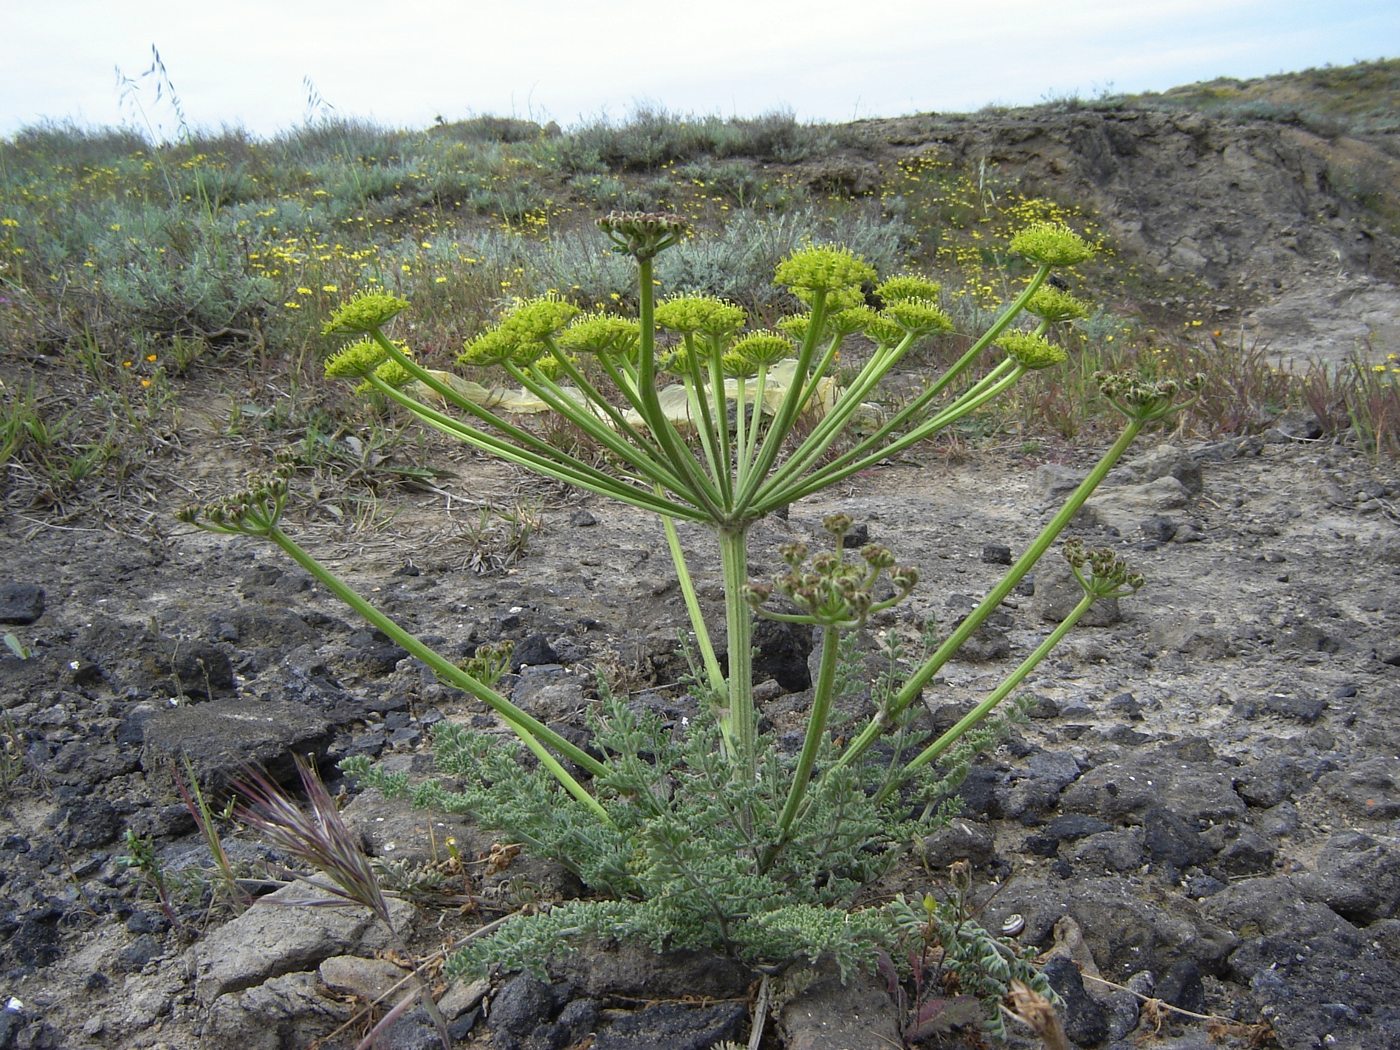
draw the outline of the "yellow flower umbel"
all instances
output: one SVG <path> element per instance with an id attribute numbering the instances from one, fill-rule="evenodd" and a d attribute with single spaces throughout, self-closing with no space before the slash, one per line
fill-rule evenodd
<path id="1" fill-rule="evenodd" d="M 887 279 L 879 284 L 875 289 L 875 293 L 885 304 L 912 299 L 926 300 L 937 303 L 941 289 L 941 284 L 916 274 L 900 274 Z"/>
<path id="2" fill-rule="evenodd" d="M 1095 251 L 1081 236 L 1064 226 L 1051 223 L 1040 223 L 1029 227 L 1015 235 L 1010 242 L 1010 250 L 1042 265 L 1056 267 L 1073 266 L 1090 258 Z"/>
<path id="3" fill-rule="evenodd" d="M 1039 288 L 1027 303 L 1026 311 L 1051 324 L 1087 317 L 1091 311 L 1088 304 L 1064 291 L 1047 284 Z"/>
<path id="4" fill-rule="evenodd" d="M 329 378 L 362 378 L 375 371 L 388 355 L 388 351 L 377 342 L 371 339 L 364 339 L 345 347 L 328 358 L 324 366 L 325 375 Z"/>
<path id="5" fill-rule="evenodd" d="M 323 326 L 322 335 L 348 335 L 369 334 L 381 328 L 390 320 L 409 306 L 408 301 L 387 293 L 373 292 L 363 292 L 340 306 Z"/>
<path id="6" fill-rule="evenodd" d="M 775 275 L 776 283 L 787 288 L 800 299 L 808 302 L 813 294 L 820 291 L 830 294 L 853 293 L 859 294 L 864 284 L 873 284 L 876 278 L 875 269 L 848 249 L 812 247 L 797 251 L 778 266 Z"/>
<path id="7" fill-rule="evenodd" d="M 1039 369 L 1061 364 L 1067 359 L 1066 351 L 1061 347 L 1050 342 L 1041 336 L 1029 333 L 1012 333 L 1001 337 L 997 342 L 1018 364 L 1027 369 Z"/>

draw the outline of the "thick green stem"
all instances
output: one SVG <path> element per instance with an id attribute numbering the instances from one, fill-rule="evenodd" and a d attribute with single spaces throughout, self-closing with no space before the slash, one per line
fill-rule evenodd
<path id="1" fill-rule="evenodd" d="M 1086 592 L 1071 612 L 1003 682 L 971 711 L 906 764 L 900 776 L 886 783 L 877 796 L 877 801 L 882 801 L 890 795 L 907 776 L 944 753 L 971 729 L 977 725 L 1016 688 L 1071 630 L 1094 603 L 1096 596 Z"/>
<path id="2" fill-rule="evenodd" d="M 835 626 L 823 626 L 821 639 L 822 653 L 803 745 L 793 777 L 787 799 L 779 819 L 777 833 L 765 859 L 765 867 L 788 840 L 791 828 L 807 791 L 817 756 L 826 734 L 826 726 L 834 697 L 840 633 Z"/>
<path id="3" fill-rule="evenodd" d="M 1005 576 L 941 646 L 915 672 L 891 701 L 887 710 L 879 713 L 847 747 L 833 767 L 848 766 L 863 754 L 901 712 L 919 697 L 924 687 L 1011 592 L 1073 518 L 1146 424 L 1146 419 L 1130 419 L 1119 437 Z"/>
<path id="4" fill-rule="evenodd" d="M 736 758 L 736 773 L 751 782 L 757 773 L 756 718 L 752 690 L 752 612 L 745 598 L 744 589 L 747 582 L 747 524 L 721 527 L 718 532 L 725 598 L 728 660 L 728 711 L 721 715 L 720 724 L 726 739 L 731 742 Z"/>
<path id="5" fill-rule="evenodd" d="M 725 688 L 725 678 L 714 649 L 699 603 L 673 518 L 666 515 L 660 515 L 677 578 L 711 689 L 716 695 L 723 695 Z"/>
<path id="6" fill-rule="evenodd" d="M 899 438 L 852 462 L 852 453 L 845 454 L 807 478 L 773 493 L 764 492 L 755 500 L 754 513 L 760 513 L 794 502 L 804 496 L 820 490 L 876 464 L 929 437 L 998 396 L 1017 381 L 1025 370 L 1019 368 L 1000 376 L 990 385 L 979 384 L 952 405 Z M 869 442 L 862 442 L 858 449 L 868 448 Z"/>
<path id="7" fill-rule="evenodd" d="M 546 747 L 553 750 L 595 776 L 607 775 L 607 767 L 587 753 L 436 652 L 364 599 L 352 588 L 328 570 L 274 524 L 265 534 L 290 557 L 309 572 L 333 594 L 371 624 L 450 684 L 480 699 L 494 710 L 572 795 L 605 823 L 612 824 L 611 819 L 599 802 L 568 773 Z"/>

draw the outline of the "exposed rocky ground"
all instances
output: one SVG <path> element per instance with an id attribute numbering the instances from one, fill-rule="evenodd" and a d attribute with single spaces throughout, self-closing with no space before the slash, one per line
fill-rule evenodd
<path id="1" fill-rule="evenodd" d="M 1257 1045 L 1382 1049 L 1400 1045 L 1400 472 L 1285 419 L 1261 434 L 1217 440 L 1152 432 L 1071 529 L 1091 541 L 1112 540 L 1142 566 L 1150 585 L 1097 625 L 1084 627 L 1032 677 L 1030 718 L 968 777 L 964 812 L 882 890 L 938 890 L 949 862 L 971 860 L 990 928 L 1022 916 L 1021 940 L 1046 950 L 1071 1037 L 1082 1047 Z M 366 912 L 275 903 L 306 892 L 295 885 L 240 911 L 217 895 L 210 856 L 170 778 L 181 755 L 214 799 L 246 760 L 285 770 L 293 753 L 316 753 L 329 775 L 337 758 L 365 752 L 410 769 L 427 769 L 426 734 L 441 718 L 485 721 L 484 708 L 441 685 L 268 548 L 192 532 L 163 517 L 142 534 L 47 524 L 8 506 L 0 539 L 0 619 L 29 653 L 0 650 L 0 898 L 0 1047 L 302 1047 L 331 1032 L 404 976 L 393 940 Z M 1218 308 L 1297 357 L 1345 358 L 1365 336 L 1373 353 L 1398 345 L 1395 237 L 1335 185 L 1343 167 L 1397 183 L 1392 140 L 1328 139 L 1303 127 L 1131 109 L 908 118 L 876 128 L 884 149 L 912 151 L 934 142 L 982 150 L 1009 171 L 1090 197 L 1137 258 L 1209 290 Z M 685 616 L 656 527 L 630 510 L 546 490 L 486 461 L 453 454 L 435 491 L 385 496 L 386 527 L 360 531 L 306 524 L 297 536 L 394 616 L 460 657 L 483 641 L 515 640 L 514 700 L 547 721 L 577 726 L 599 666 L 642 701 L 684 706 L 664 689 L 679 673 L 673 639 Z M 875 628 L 911 637 L 929 617 L 947 625 L 984 593 L 1093 459 L 984 449 L 952 462 L 931 449 L 860 475 L 846 490 L 803 501 L 758 531 L 754 575 L 777 568 L 776 544 L 814 535 L 824 514 L 843 509 L 922 572 L 916 599 Z M 753 985 L 723 963 L 604 947 L 575 959 L 548 985 L 523 976 L 446 990 L 441 1005 L 463 1047 L 703 1047 L 747 1036 Z M 514 908 L 570 891 L 569 879 L 467 826 L 359 795 L 344 810 L 375 856 L 406 866 L 429 861 L 450 877 L 429 906 L 397 905 L 398 928 L 421 957 Z M 881 983 L 822 979 L 779 1005 L 765 1045 L 805 1048 L 898 1046 L 906 1022 Z M 946 719 L 996 682 L 1039 640 L 1055 602 L 1049 562 L 925 696 L 933 719 Z M 538 500 L 542 519 L 522 558 L 501 572 L 478 575 L 477 507 Z M 802 704 L 804 651 L 773 653 L 766 713 L 775 720 Z M 168 911 L 127 863 L 128 831 L 151 841 L 173 886 Z M 239 870 L 279 875 L 278 857 L 251 834 L 228 831 L 225 844 Z M 422 1015 L 409 1013 L 381 1038 L 386 1048 L 435 1046 Z M 952 1016 L 928 1045 L 971 1046 L 971 1032 Z M 189 476 L 227 472 L 203 460 L 192 432 Z M 322 1045 L 351 1047 L 368 1026 L 355 1022 Z M 861 157 L 832 157 L 830 165 L 858 179 Z"/>

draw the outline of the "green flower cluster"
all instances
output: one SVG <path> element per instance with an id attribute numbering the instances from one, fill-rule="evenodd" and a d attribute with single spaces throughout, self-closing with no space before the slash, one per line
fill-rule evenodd
<path id="1" fill-rule="evenodd" d="M 788 289 L 805 301 L 818 292 L 855 294 L 859 296 L 864 285 L 873 284 L 877 275 L 875 269 L 848 249 L 812 247 L 797 251 L 778 265 L 775 275 L 776 283 Z"/>
<path id="2" fill-rule="evenodd" d="M 898 327 L 903 332 L 918 338 L 934 334 L 952 331 L 953 323 L 946 313 L 931 300 L 924 298 L 907 298 L 891 302 L 882 313 L 883 317 Z"/>
<path id="3" fill-rule="evenodd" d="M 658 326 L 683 335 L 701 335 L 720 344 L 731 339 L 744 327 L 748 315 L 742 307 L 709 296 L 677 296 L 659 303 L 655 310 L 655 321 Z"/>
<path id="4" fill-rule="evenodd" d="M 875 290 L 876 295 L 886 304 L 911 299 L 925 300 L 937 303 L 942 285 L 918 274 L 901 274 L 890 277 L 878 285 Z"/>
<path id="5" fill-rule="evenodd" d="M 632 255 L 639 260 L 647 260 L 681 240 L 689 232 L 690 224 L 683 216 L 667 213 L 631 211 L 614 211 L 598 221 L 598 226 L 608 237 L 617 253 Z"/>
<path id="6" fill-rule="evenodd" d="M 1050 323 L 1056 323 L 1090 316 L 1091 310 L 1088 304 L 1065 291 L 1048 284 L 1041 286 L 1026 304 L 1026 311 Z"/>
<path id="7" fill-rule="evenodd" d="M 1150 380 L 1132 372 L 1095 372 L 1094 378 L 1105 398 L 1121 413 L 1128 418 L 1149 421 L 1161 418 L 1186 405 L 1179 401 L 1180 394 L 1197 392 L 1205 382 L 1205 374 L 1198 373 L 1183 382 L 1174 379 Z"/>
<path id="8" fill-rule="evenodd" d="M 807 545 L 800 542 L 784 545 L 779 552 L 790 569 L 770 585 L 749 583 L 744 591 L 748 601 L 762 616 L 830 626 L 857 626 L 875 612 L 888 608 L 910 595 L 919 576 L 914 568 L 897 566 L 892 552 L 882 545 L 870 543 L 859 549 L 859 560 L 846 560 L 842 552 L 845 538 L 853 522 L 847 514 L 834 514 L 825 519 L 824 526 L 835 541 L 835 548 L 809 558 Z M 802 610 L 802 616 L 769 613 L 762 608 L 776 590 Z M 898 591 L 894 597 L 876 600 L 876 584 L 884 574 Z"/>
<path id="9" fill-rule="evenodd" d="M 578 317 L 558 336 L 557 342 L 561 349 L 578 354 L 587 354 L 603 358 L 619 358 L 630 361 L 636 356 L 640 343 L 640 326 L 637 320 L 598 313 L 593 313 Z"/>
<path id="10" fill-rule="evenodd" d="M 1013 237 L 1009 246 L 1011 251 L 1043 265 L 1058 267 L 1073 266 L 1090 258 L 1095 251 L 1081 236 L 1064 226 L 1052 223 L 1039 223 L 1022 230 Z"/>
<path id="11" fill-rule="evenodd" d="M 1067 353 L 1063 348 L 1050 342 L 1043 337 L 1030 333 L 1017 332 L 1004 335 L 996 342 L 1019 364 L 1028 369 L 1040 369 L 1060 364 L 1067 360 Z"/>
<path id="12" fill-rule="evenodd" d="M 207 531 L 228 534 L 265 535 L 275 528 L 284 510 L 288 493 L 288 482 L 291 471 L 290 466 L 284 466 L 271 473 L 250 478 L 247 488 L 210 503 L 188 505 L 177 512 L 177 519 Z"/>
<path id="13" fill-rule="evenodd" d="M 795 347 L 787 337 L 771 331 L 759 330 L 750 333 L 736 342 L 724 356 L 722 360 L 724 370 L 729 376 L 744 377 L 755 375 L 760 367 L 767 368 L 795 354 Z"/>
<path id="14" fill-rule="evenodd" d="M 522 301 L 502 316 L 497 325 L 467 343 L 457 360 L 463 365 L 482 367 L 511 363 L 520 367 L 527 367 L 550 352 L 550 342 L 581 312 L 578 307 L 556 296 L 550 295 Z"/>
<path id="15" fill-rule="evenodd" d="M 379 343 L 372 339 L 363 339 L 346 346 L 327 359 L 324 366 L 325 375 L 329 378 L 363 378 L 376 370 L 388 355 L 388 351 Z"/>
<path id="16" fill-rule="evenodd" d="M 328 336 L 370 334 L 377 330 L 410 305 L 407 300 L 382 292 L 362 292 L 340 306 L 323 326 L 322 334 Z"/>
<path id="17" fill-rule="evenodd" d="M 1099 598 L 1121 596 L 1135 592 L 1145 585 L 1145 576 L 1135 571 L 1111 548 L 1086 549 L 1078 538 L 1066 542 L 1062 553 L 1085 592 Z"/>

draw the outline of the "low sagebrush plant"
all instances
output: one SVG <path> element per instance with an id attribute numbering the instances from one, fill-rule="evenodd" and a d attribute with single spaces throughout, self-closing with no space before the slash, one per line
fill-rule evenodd
<path id="1" fill-rule="evenodd" d="M 205 529 L 267 537 L 440 677 L 489 704 L 522 746 L 502 749 L 499 738 L 447 725 L 434 741 L 445 780 L 414 785 L 355 761 L 348 769 L 384 790 L 462 812 L 572 866 L 595 897 L 515 918 L 453 959 L 453 973 L 478 972 L 488 965 L 539 966 L 584 934 L 639 938 L 657 948 L 709 948 L 766 968 L 830 955 L 844 968 L 869 964 L 911 929 L 909 905 L 852 909 L 860 892 L 938 813 L 970 750 L 985 742 L 988 718 L 1098 599 L 1130 593 L 1143 582 L 1109 551 L 1066 550 L 1084 597 L 1059 626 L 963 720 L 937 737 L 919 730 L 922 691 L 1048 549 L 1142 428 L 1179 408 L 1181 389 L 1124 375 L 1101 376 L 1101 392 L 1127 419 L 1122 433 L 1032 543 L 971 613 L 915 665 L 870 689 L 872 712 L 834 732 L 843 691 L 839 652 L 871 617 L 909 596 L 918 576 L 879 544 L 848 550 L 849 517 L 831 515 L 819 550 L 795 543 L 782 551 L 788 570 L 771 582 L 748 579 L 748 538 L 753 523 L 935 435 L 1036 372 L 1066 360 L 1052 326 L 1085 305 L 1041 291 L 1053 270 L 1087 260 L 1091 246 L 1065 227 L 1041 224 L 1019 233 L 1008 246 L 1036 268 L 1019 293 L 954 363 L 895 411 L 872 420 L 867 402 L 913 347 L 952 330 L 936 283 L 916 273 L 881 277 L 863 259 L 840 247 L 804 247 L 782 261 L 774 277 L 795 312 L 768 329 L 753 330 L 743 307 L 693 294 L 656 301 L 653 260 L 688 234 L 684 220 L 662 213 L 613 213 L 599 224 L 615 250 L 636 263 L 637 314 L 587 313 L 557 295 L 518 301 L 490 328 L 468 341 L 459 360 L 474 380 L 425 367 L 385 331 L 409 303 L 381 292 L 351 299 L 326 324 L 326 334 L 350 338 L 325 368 L 466 444 L 538 474 L 657 515 L 672 557 L 694 639 L 696 716 L 671 729 L 615 700 L 600 704 L 587 748 L 523 711 L 481 678 L 435 652 L 330 573 L 279 527 L 288 492 L 285 471 L 262 479 L 244 492 L 184 515 Z M 758 616 L 809 627 L 820 636 L 821 656 L 799 751 L 789 756 L 760 727 L 753 689 L 753 621 Z M 728 661 L 722 664 L 676 531 L 678 518 L 707 526 L 717 539 Z M 1019 962 L 972 984 L 984 998 L 1032 974 Z M 568 423 L 585 441 L 567 442 L 529 422 L 542 410 Z"/>

